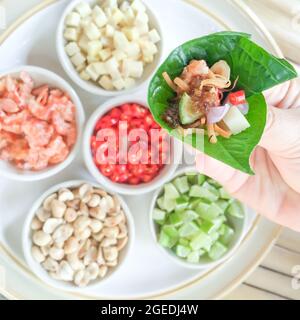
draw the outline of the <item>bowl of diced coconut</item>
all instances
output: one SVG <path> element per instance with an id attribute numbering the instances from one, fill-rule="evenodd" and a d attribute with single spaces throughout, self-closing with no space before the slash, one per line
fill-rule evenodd
<path id="1" fill-rule="evenodd" d="M 158 20 L 150 8 L 139 0 L 127 1 L 108 0 L 100 3 L 94 0 L 75 0 L 68 5 L 62 15 L 57 31 L 56 43 L 58 56 L 64 70 L 73 81 L 84 90 L 100 96 L 114 96 L 131 92 L 146 84 L 160 63 L 162 55 L 162 34 Z"/>

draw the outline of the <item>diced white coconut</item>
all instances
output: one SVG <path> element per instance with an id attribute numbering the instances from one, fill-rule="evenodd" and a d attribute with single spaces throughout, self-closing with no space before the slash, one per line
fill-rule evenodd
<path id="1" fill-rule="evenodd" d="M 69 41 L 76 41 L 78 37 L 77 30 L 78 29 L 72 28 L 66 28 L 64 32 L 64 38 Z"/>
<path id="2" fill-rule="evenodd" d="M 113 57 L 118 61 L 124 60 L 127 56 L 123 50 L 117 50 L 119 49 L 115 50 L 112 53 Z"/>
<path id="3" fill-rule="evenodd" d="M 130 3 L 127 1 L 123 1 L 120 6 L 120 10 L 124 13 L 126 12 L 126 10 L 130 8 Z"/>
<path id="4" fill-rule="evenodd" d="M 134 59 L 138 59 L 139 55 L 140 55 L 141 51 L 139 44 L 135 42 L 130 42 L 125 49 L 125 53 L 126 52 L 128 57 Z"/>
<path id="5" fill-rule="evenodd" d="M 125 85 L 125 83 L 123 79 L 121 78 L 116 80 L 115 81 L 114 79 L 112 83 L 114 87 L 118 90 L 120 90 L 124 89 Z"/>
<path id="6" fill-rule="evenodd" d="M 80 48 L 78 46 L 76 42 L 70 42 L 65 46 L 65 50 L 68 55 L 68 56 L 72 56 L 79 52 L 80 52 Z"/>
<path id="7" fill-rule="evenodd" d="M 113 57 L 111 58 L 105 62 L 105 67 L 107 71 L 107 73 L 111 76 L 113 80 L 116 80 L 121 78 L 121 74 L 119 70 L 119 65 L 117 60 Z"/>
<path id="8" fill-rule="evenodd" d="M 134 0 L 131 5 L 131 8 L 136 12 L 145 12 L 146 10 L 146 8 L 142 2 L 138 0 Z"/>
<path id="9" fill-rule="evenodd" d="M 79 39 L 78 44 L 81 50 L 82 50 L 87 53 L 88 48 L 88 44 L 90 40 L 89 40 L 85 34 L 81 35 Z"/>
<path id="10" fill-rule="evenodd" d="M 114 8 L 112 12 L 112 20 L 116 26 L 120 24 L 124 21 L 125 21 L 125 16 L 123 12 L 117 8 Z"/>
<path id="11" fill-rule="evenodd" d="M 159 42 L 161 39 L 161 38 L 157 30 L 156 29 L 152 29 L 149 33 L 149 37 L 152 42 L 155 43 Z"/>
<path id="12" fill-rule="evenodd" d="M 96 25 L 100 28 L 106 25 L 107 21 L 108 21 L 107 17 L 105 13 L 100 6 L 95 6 L 92 13 L 93 19 Z"/>
<path id="13" fill-rule="evenodd" d="M 70 27 L 78 27 L 80 25 L 81 17 L 78 12 L 72 12 L 70 13 L 66 16 L 65 24 Z"/>
<path id="14" fill-rule="evenodd" d="M 86 2 L 82 2 L 78 4 L 75 8 L 75 9 L 80 15 L 80 16 L 84 18 L 85 17 L 91 14 L 92 11 L 90 5 Z"/>
<path id="15" fill-rule="evenodd" d="M 84 29 L 84 31 L 86 35 L 89 39 L 90 40 L 96 40 L 100 38 L 101 37 L 101 33 L 97 26 L 92 22 L 93 23 L 89 23 Z"/>
<path id="16" fill-rule="evenodd" d="M 80 75 L 81 79 L 86 80 L 84 81 L 89 81 L 91 78 L 88 73 L 84 70 L 80 72 Z"/>
<path id="17" fill-rule="evenodd" d="M 154 55 L 143 55 L 142 60 L 145 64 L 148 64 L 153 62 L 154 60 Z"/>
<path id="18" fill-rule="evenodd" d="M 156 54 L 158 51 L 157 46 L 152 42 L 145 40 L 141 40 L 140 42 L 140 46 L 144 56 L 150 56 Z"/>
<path id="19" fill-rule="evenodd" d="M 144 12 L 139 11 L 136 16 L 135 21 L 136 25 L 141 25 L 148 24 L 149 20 L 149 19 L 148 15 Z"/>
<path id="20" fill-rule="evenodd" d="M 87 59 L 88 64 L 95 63 L 93 62 L 98 62 L 99 60 L 100 59 L 96 56 L 89 56 L 88 54 Z"/>
<path id="21" fill-rule="evenodd" d="M 228 112 L 223 119 L 223 120 L 226 125 L 234 135 L 238 134 L 243 131 L 250 127 L 250 125 L 248 121 L 245 116 L 241 113 L 237 107 L 231 107 Z"/>
<path id="22" fill-rule="evenodd" d="M 98 56 L 99 53 L 102 48 L 102 42 L 98 40 L 96 40 L 88 42 L 87 53 L 88 51 L 88 56 L 94 57 Z"/>
<path id="23" fill-rule="evenodd" d="M 101 77 L 99 82 L 100 86 L 104 88 L 106 90 L 113 90 L 114 88 L 113 83 L 112 85 L 112 80 L 109 76 L 105 75 Z"/>
<path id="24" fill-rule="evenodd" d="M 98 74 L 98 76 L 104 75 L 108 73 L 106 67 L 105 63 L 101 62 L 96 62 L 92 64 L 92 66 L 97 74 Z"/>
<path id="25" fill-rule="evenodd" d="M 140 61 L 128 60 L 124 60 L 123 63 L 122 67 L 122 71 L 126 78 L 127 77 L 139 78 L 142 76 L 143 72 L 143 63 Z"/>
<path id="26" fill-rule="evenodd" d="M 105 33 L 106 37 L 112 37 L 114 36 L 115 28 L 112 26 L 108 24 L 107 24 L 105 29 Z"/>
<path id="27" fill-rule="evenodd" d="M 80 73 L 82 71 L 86 68 L 86 64 L 84 63 L 76 67 L 76 71 Z"/>
<path id="28" fill-rule="evenodd" d="M 86 59 L 84 55 L 81 53 L 79 52 L 77 53 L 73 56 L 71 58 L 72 63 L 77 67 L 85 63 Z"/>
<path id="29" fill-rule="evenodd" d="M 93 64 L 89 64 L 86 68 L 85 71 L 90 77 L 92 80 L 96 82 L 98 80 L 99 76 L 94 67 Z"/>
<path id="30" fill-rule="evenodd" d="M 131 78 L 127 77 L 129 78 L 125 78 L 124 81 L 124 85 L 126 89 L 129 89 L 135 86 L 136 82 L 135 79 Z"/>
<path id="31" fill-rule="evenodd" d="M 128 44 L 128 40 L 124 34 L 125 33 L 119 32 L 121 31 L 116 31 L 114 35 L 114 45 L 116 49 L 124 50 L 127 46 Z"/>
<path id="32" fill-rule="evenodd" d="M 124 14 L 125 16 L 125 21 L 124 21 L 126 25 L 131 26 L 134 22 L 135 18 L 135 14 L 132 8 L 130 8 L 126 10 Z"/>
<path id="33" fill-rule="evenodd" d="M 139 39 L 139 32 L 137 28 L 135 27 L 126 27 L 122 29 L 122 31 L 126 36 L 129 41 L 135 41 Z"/>
<path id="34" fill-rule="evenodd" d="M 106 61 L 107 59 L 111 57 L 112 53 L 112 51 L 110 49 L 106 48 L 107 49 L 103 49 L 99 52 L 99 56 L 102 61 Z"/>

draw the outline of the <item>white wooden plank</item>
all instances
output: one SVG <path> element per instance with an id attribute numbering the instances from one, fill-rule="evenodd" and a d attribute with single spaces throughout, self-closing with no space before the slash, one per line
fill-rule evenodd
<path id="1" fill-rule="evenodd" d="M 280 272 L 292 277 L 293 276 L 292 271 L 293 267 L 297 266 L 295 265 L 300 265 L 300 253 L 298 253 L 276 246 L 274 246 L 274 247 L 263 262 L 262 261 L 262 266 L 271 269 L 275 271 Z"/>
<path id="2" fill-rule="evenodd" d="M 246 283 L 255 287 L 260 288 L 273 293 L 287 298 L 299 300 L 300 298 L 300 290 L 294 290 L 292 287 L 292 278 L 275 272 L 264 269 L 260 266 L 246 281 Z"/>
<path id="3" fill-rule="evenodd" d="M 226 297 L 226 300 L 285 300 L 285 299 L 281 297 L 262 290 L 260 289 L 255 288 L 245 284 L 243 284 L 240 286 L 231 293 Z"/>
<path id="4" fill-rule="evenodd" d="M 283 231 L 277 242 L 278 245 L 283 247 L 294 251 L 300 253 L 300 233 L 293 231 L 290 230 L 286 228 Z"/>

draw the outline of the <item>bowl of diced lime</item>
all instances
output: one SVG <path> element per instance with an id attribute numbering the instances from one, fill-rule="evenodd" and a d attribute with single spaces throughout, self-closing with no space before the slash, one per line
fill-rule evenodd
<path id="1" fill-rule="evenodd" d="M 247 223 L 247 208 L 237 200 L 231 197 L 221 185 L 214 180 L 198 172 L 195 167 L 187 167 L 178 170 L 172 179 L 156 192 L 153 198 L 150 209 L 150 226 L 153 237 L 158 246 L 171 258 L 182 266 L 190 268 L 207 268 L 221 263 L 230 258 L 235 251 L 239 246 L 244 236 Z"/>

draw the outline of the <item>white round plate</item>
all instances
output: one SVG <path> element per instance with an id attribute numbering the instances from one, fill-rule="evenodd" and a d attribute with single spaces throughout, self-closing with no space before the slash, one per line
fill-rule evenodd
<path id="1" fill-rule="evenodd" d="M 137 230 L 132 259 L 127 261 L 122 271 L 111 281 L 100 288 L 86 289 L 83 294 L 69 293 L 51 288 L 36 278 L 25 264 L 21 248 L 21 230 L 27 213 L 35 199 L 51 186 L 67 180 L 76 179 L 93 180 L 84 167 L 82 159 L 79 155 L 75 162 L 60 174 L 42 182 L 18 183 L 3 179 L 0 180 L 0 292 L 9 298 L 22 299 L 131 299 L 154 298 L 209 299 L 222 297 L 240 283 L 250 273 L 266 254 L 280 232 L 281 228 L 251 213 L 244 241 L 231 259 L 212 269 L 199 271 L 183 268 L 166 258 L 153 241 L 148 223 L 148 214 L 152 193 L 138 197 L 138 202 L 134 196 L 125 198 L 133 213 Z M 251 33 L 256 41 L 275 54 L 281 55 L 279 48 L 252 12 L 239 0 L 226 1 L 222 0 L 151 0 L 148 4 L 157 14 L 161 21 L 165 42 L 164 56 L 176 46 L 190 39 L 220 30 L 237 30 Z M 60 14 L 69 1 L 65 0 L 48 0 L 35 8 L 5 32 L 0 39 L 1 46 L 0 55 L 0 71 L 21 64 L 35 65 L 50 69 L 65 78 L 76 90 L 81 98 L 87 117 L 103 100 L 80 90 L 66 75 L 59 64 L 55 49 L 55 33 Z M 136 93 L 137 96 L 146 95 L 146 88 Z"/>

